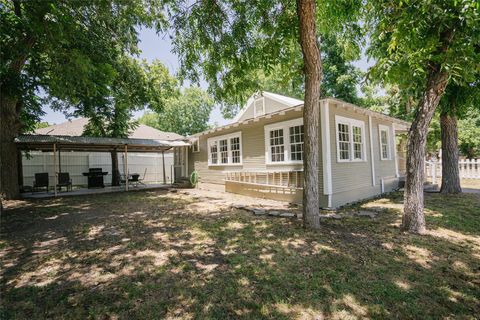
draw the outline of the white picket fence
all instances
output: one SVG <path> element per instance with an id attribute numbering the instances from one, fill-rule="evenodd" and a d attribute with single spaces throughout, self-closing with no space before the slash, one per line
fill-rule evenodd
<path id="1" fill-rule="evenodd" d="M 480 179 L 480 159 L 465 159 L 459 161 L 459 174 L 461 179 Z M 438 160 L 430 160 L 425 162 L 425 177 L 432 179 L 432 183 L 435 184 L 437 183 L 437 178 L 440 178 L 442 175 L 442 162 Z"/>

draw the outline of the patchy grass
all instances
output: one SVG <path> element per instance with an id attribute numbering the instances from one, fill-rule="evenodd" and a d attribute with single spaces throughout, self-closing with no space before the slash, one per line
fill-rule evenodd
<path id="1" fill-rule="evenodd" d="M 454 318 L 474 319 L 479 314 L 480 278 L 480 195 L 471 193 L 448 198 L 435 194 L 426 194 L 426 210 L 429 233 L 424 236 L 404 235 L 398 230 L 402 198 L 400 193 L 362 204 L 364 208 L 375 207 L 383 212 L 374 219 L 363 217 L 348 217 L 341 220 L 325 221 L 320 231 L 303 231 L 299 220 L 254 216 L 240 210 L 231 210 L 224 206 L 211 206 L 211 199 L 197 198 L 157 191 L 114 194 L 12 203 L 1 219 L 1 301 L 0 318 L 131 319 L 182 318 L 308 319 L 413 318 L 425 319 Z"/>

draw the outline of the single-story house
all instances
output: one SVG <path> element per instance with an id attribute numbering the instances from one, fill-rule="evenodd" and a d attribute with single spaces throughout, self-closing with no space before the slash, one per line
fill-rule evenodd
<path id="1" fill-rule="evenodd" d="M 229 192 L 259 197 L 297 202 L 302 202 L 303 168 L 303 101 L 269 92 L 261 92 L 252 96 L 240 112 L 230 124 L 202 132 L 189 137 L 192 144 L 187 161 L 189 172 L 196 171 L 199 177 L 200 184 L 223 189 Z M 320 116 L 319 135 L 319 177 L 320 203 L 322 208 L 333 208 L 396 189 L 400 178 L 395 135 L 407 132 L 410 123 L 333 98 L 320 99 L 318 110 Z"/>
<path id="2" fill-rule="evenodd" d="M 113 150 L 111 146 L 106 148 L 92 147 L 99 139 L 95 138 L 82 137 L 84 129 L 88 122 L 87 118 L 79 118 L 36 130 L 33 135 L 21 137 L 20 142 L 28 143 L 30 141 L 37 143 L 43 141 L 47 142 L 54 138 L 63 139 L 63 147 L 59 144 L 56 151 L 58 159 L 54 159 L 54 153 L 48 149 L 40 151 L 33 150 L 27 151 L 22 151 L 20 185 L 32 185 L 35 173 L 45 172 L 49 173 L 50 186 L 54 184 L 55 175 L 54 170 L 55 163 L 59 172 L 69 172 L 73 185 L 81 186 L 87 185 L 87 177 L 82 174 L 88 172 L 89 168 L 102 168 L 103 172 L 108 172 L 104 179 L 107 186 L 111 183 L 111 174 L 112 168 L 111 155 L 108 150 Z M 128 173 L 139 173 L 146 183 L 170 183 L 188 174 L 185 161 L 188 150 L 188 144 L 174 142 L 182 142 L 187 139 L 181 135 L 171 132 L 164 132 L 140 123 L 128 136 L 128 143 L 140 142 L 142 143 L 157 142 L 179 147 L 172 147 L 163 152 L 152 150 L 147 152 L 141 151 L 138 146 L 127 153 Z M 119 146 L 117 155 L 120 173 L 124 175 L 125 155 L 123 146 Z M 86 145 L 85 150 L 80 147 L 71 148 L 72 143 Z"/>

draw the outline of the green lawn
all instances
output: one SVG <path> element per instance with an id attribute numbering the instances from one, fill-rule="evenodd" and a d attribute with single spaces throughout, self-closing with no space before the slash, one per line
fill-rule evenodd
<path id="1" fill-rule="evenodd" d="M 433 194 L 426 194 L 428 235 L 413 236 L 400 233 L 399 227 L 402 197 L 399 193 L 362 205 L 382 210 L 377 218 L 355 217 L 324 221 L 320 231 L 303 231 L 299 220 L 256 216 L 244 211 L 213 206 L 211 200 L 158 191 L 103 195 L 14 203 L 9 204 L 10 209 L 1 217 L 1 319 L 35 319 L 52 318 L 75 319 L 147 319 L 172 318 L 225 319 L 229 318 L 310 319 L 404 319 L 477 318 L 480 312 L 480 194 L 466 194 L 449 197 Z"/>

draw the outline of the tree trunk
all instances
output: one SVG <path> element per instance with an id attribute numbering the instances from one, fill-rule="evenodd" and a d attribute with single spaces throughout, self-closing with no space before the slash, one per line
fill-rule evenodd
<path id="1" fill-rule="evenodd" d="M 415 118 L 409 131 L 409 137 L 407 153 L 407 172 L 405 184 L 404 201 L 404 212 L 402 220 L 402 230 L 420 234 L 426 231 L 424 212 L 424 196 L 423 191 L 426 141 L 428 128 L 435 111 L 448 83 L 448 73 L 439 71 L 439 67 L 428 75 L 426 89 L 422 97 L 419 102 Z"/>
<path id="2" fill-rule="evenodd" d="M 456 194 L 462 192 L 460 184 L 459 169 L 458 164 L 459 160 L 458 137 L 457 116 L 442 112 L 440 117 L 442 150 L 442 174 L 441 193 L 446 194 Z"/>
<path id="3" fill-rule="evenodd" d="M 14 141 L 19 132 L 19 116 L 17 113 L 17 100 L 2 92 L 0 96 L 0 138 L 1 142 L 0 155 L 0 192 L 4 195 L 5 199 L 15 199 L 19 198 L 18 167 L 18 151 Z"/>
<path id="4" fill-rule="evenodd" d="M 304 65 L 305 79 L 305 92 L 303 113 L 304 125 L 304 177 L 303 200 L 303 222 L 305 228 L 319 228 L 319 192 L 318 161 L 319 118 L 319 108 L 320 86 L 322 74 L 322 65 L 319 46 L 316 33 L 316 5 L 314 0 L 297 0 L 297 14 L 299 19 L 300 35 L 300 44 L 302 49 Z"/>
<path id="5" fill-rule="evenodd" d="M 120 184 L 120 174 L 118 166 L 118 157 L 117 152 L 116 150 L 112 150 L 111 153 L 112 172 L 112 176 L 111 185 L 114 186 L 119 186 Z"/>

